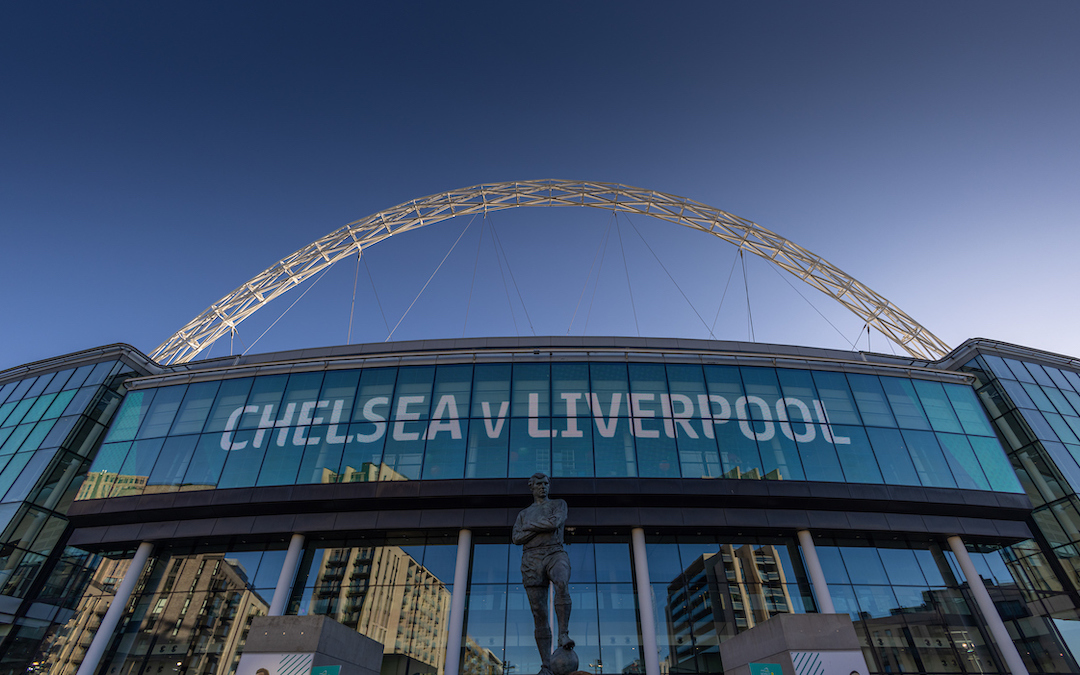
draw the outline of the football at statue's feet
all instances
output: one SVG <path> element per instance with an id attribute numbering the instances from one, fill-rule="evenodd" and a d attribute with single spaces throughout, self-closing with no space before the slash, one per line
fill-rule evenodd
<path id="1" fill-rule="evenodd" d="M 575 652 L 571 649 L 557 648 L 550 658 L 550 669 L 554 675 L 570 675 L 578 670 L 579 660 Z"/>

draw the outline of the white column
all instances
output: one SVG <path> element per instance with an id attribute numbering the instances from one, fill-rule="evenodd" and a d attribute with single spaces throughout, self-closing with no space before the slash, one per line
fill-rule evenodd
<path id="1" fill-rule="evenodd" d="M 99 662 L 112 639 L 115 630 L 123 614 L 132 592 L 145 567 L 153 548 L 153 543 L 143 541 L 139 546 L 122 581 L 118 586 L 109 608 L 102 620 L 77 672 L 77 675 L 92 675 L 97 669 Z"/>
<path id="2" fill-rule="evenodd" d="M 814 544 L 811 532 L 807 530 L 798 530 L 798 536 L 807 570 L 810 576 L 818 606 L 819 612 L 823 614 L 836 614 L 835 609 Z"/>
<path id="3" fill-rule="evenodd" d="M 293 533 L 290 543 L 268 612 L 268 616 L 282 616 L 290 594 L 295 577 L 305 541 L 304 535 Z"/>
<path id="4" fill-rule="evenodd" d="M 636 585 L 640 615 L 640 622 L 642 637 L 643 658 L 646 675 L 660 675 L 658 652 L 652 595 L 646 552 L 644 530 L 640 528 L 632 528 L 631 533 Z"/>
<path id="5" fill-rule="evenodd" d="M 1028 671 L 982 581 L 968 553 L 966 546 L 960 537 L 955 535 L 948 538 L 948 542 L 959 563 L 978 606 L 1010 673 L 1014 675 L 1028 675 Z"/>
<path id="6" fill-rule="evenodd" d="M 468 576 L 471 551 L 471 531 L 467 529 L 460 529 L 459 534 L 449 620 L 447 650 L 444 669 L 444 675 L 458 675 L 460 666 L 461 644 L 468 584 Z"/>

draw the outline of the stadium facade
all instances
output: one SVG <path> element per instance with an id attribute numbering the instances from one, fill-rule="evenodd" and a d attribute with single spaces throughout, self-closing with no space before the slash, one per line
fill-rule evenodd
<path id="1" fill-rule="evenodd" d="M 758 344 L 634 338 L 510 338 L 393 343 L 298 351 L 162 366 L 123 344 L 49 360 L 2 373 L 0 420 L 5 555 L 3 672 L 76 673 L 124 579 L 138 579 L 102 652 L 97 673 L 231 673 L 236 667 L 252 618 L 274 612 L 326 615 L 384 644 L 386 674 L 465 672 L 504 675 L 538 670 L 529 609 L 508 535 L 517 511 L 529 502 L 524 478 L 539 470 L 553 475 L 554 491 L 571 505 L 567 536 L 573 568 L 573 629 L 584 669 L 597 673 L 722 672 L 718 643 L 779 613 L 833 611 L 851 615 L 872 672 L 1010 673 L 1009 646 L 1032 674 L 1077 672 L 1075 646 L 1080 435 L 1080 364 L 1066 357 L 984 340 L 969 341 L 940 361 Z M 464 594 L 464 613 L 452 613 L 454 593 Z M 995 624 L 1008 632 L 1008 646 L 994 636 Z"/>
<path id="2" fill-rule="evenodd" d="M 112 345 L 0 371 L 0 675 L 234 674 L 256 617 L 322 614 L 383 645 L 382 675 L 522 675 L 540 670 L 529 606 L 518 572 L 521 549 L 509 543 L 515 515 L 531 501 L 525 479 L 540 470 L 570 507 L 565 536 L 573 570 L 571 627 L 582 669 L 595 674 L 722 673 L 721 644 L 783 614 L 848 615 L 871 673 L 1080 673 L 1080 360 L 979 338 L 951 350 L 907 315 L 824 259 L 748 221 L 685 198 L 615 184 L 535 181 L 482 185 L 414 200 L 345 226 L 285 258 L 214 304 L 148 356 L 127 345 Z M 834 298 L 907 351 L 910 357 L 753 343 L 612 337 L 491 338 L 354 345 L 192 361 L 195 356 L 257 309 L 327 267 L 389 236 L 453 217 L 524 206 L 555 205 L 645 214 L 702 231 L 762 256 Z"/>

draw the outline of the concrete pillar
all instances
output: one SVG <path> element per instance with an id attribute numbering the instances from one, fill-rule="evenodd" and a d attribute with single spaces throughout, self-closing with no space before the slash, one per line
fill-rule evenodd
<path id="1" fill-rule="evenodd" d="M 966 580 L 1000 653 L 1004 659 L 1009 672 L 1015 675 L 1028 675 L 1028 671 L 980 577 L 961 538 L 955 535 L 948 538 L 948 544 L 955 555 L 965 576 Z"/>
<path id="2" fill-rule="evenodd" d="M 468 576 L 471 551 L 471 531 L 467 529 L 460 529 L 459 534 L 455 569 L 448 627 L 448 640 L 444 671 L 444 675 L 459 675 L 464 617 L 468 586 Z"/>
<path id="3" fill-rule="evenodd" d="M 100 661 L 112 638 L 133 590 L 145 567 L 153 548 L 153 544 L 149 542 L 142 542 L 137 549 L 126 574 L 117 589 L 109 608 L 102 620 L 77 672 L 77 675 L 92 675 L 97 669 Z"/>
<path id="4" fill-rule="evenodd" d="M 811 532 L 807 530 L 798 530 L 798 537 L 808 572 L 810 576 L 818 606 L 819 612 L 825 614 L 836 614 L 834 606 L 814 544 Z"/>
<path id="5" fill-rule="evenodd" d="M 268 611 L 268 616 L 282 616 L 290 595 L 305 541 L 304 534 L 293 534 L 290 543 Z"/>
<path id="6" fill-rule="evenodd" d="M 647 561 L 644 530 L 640 528 L 632 528 L 631 533 L 636 586 L 640 616 L 640 624 L 642 636 L 643 659 L 646 675 L 660 675 L 660 670 L 652 594 Z"/>

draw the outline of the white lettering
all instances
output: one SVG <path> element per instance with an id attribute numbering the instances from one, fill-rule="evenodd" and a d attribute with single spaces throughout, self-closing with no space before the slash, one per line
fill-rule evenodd
<path id="1" fill-rule="evenodd" d="M 670 405 L 671 413 L 675 425 L 682 428 L 684 433 L 691 439 L 699 438 L 688 420 L 692 418 L 694 406 L 691 397 L 680 394 L 671 394 L 670 397 L 671 404 L 677 403 L 682 406 L 682 410 L 678 412 L 673 412 L 674 405 Z"/>
<path id="2" fill-rule="evenodd" d="M 345 402 L 343 399 L 335 399 L 334 406 L 331 415 L 330 425 L 328 429 L 326 439 L 328 444 L 341 444 L 347 441 L 347 436 L 339 434 L 339 425 L 341 421 Z"/>
<path id="3" fill-rule="evenodd" d="M 385 417 L 375 412 L 373 408 L 377 405 L 389 405 L 389 398 L 384 396 L 373 397 L 373 398 L 366 402 L 362 410 L 362 414 L 365 420 L 374 424 L 374 431 L 368 434 L 357 433 L 356 438 L 357 442 L 366 443 L 374 442 L 382 437 L 386 429 Z"/>
<path id="4" fill-rule="evenodd" d="M 455 397 L 451 394 L 447 394 L 440 397 L 423 440 L 432 440 L 439 431 L 448 431 L 454 440 L 462 439 L 462 434 Z M 442 421 L 445 414 L 449 419 Z"/>
<path id="5" fill-rule="evenodd" d="M 583 437 L 583 432 L 577 427 L 577 403 L 584 395 L 580 393 L 564 393 L 560 396 L 566 403 L 566 408 L 567 428 L 560 434 L 565 438 L 579 438 Z"/>
<path id="6" fill-rule="evenodd" d="M 420 404 L 424 402 L 426 397 L 422 396 L 402 396 L 397 400 L 399 401 L 396 414 L 397 421 L 394 424 L 394 430 L 392 436 L 395 441 L 414 441 L 420 438 L 420 432 L 405 432 L 404 427 L 406 421 L 414 421 L 420 419 L 422 413 L 416 412 L 411 413 L 406 410 L 410 404 Z"/>
<path id="7" fill-rule="evenodd" d="M 777 417 L 782 432 L 789 439 L 801 443 L 807 443 L 813 441 L 816 435 L 812 416 L 808 406 L 802 400 L 793 398 L 780 398 L 776 404 Z M 802 418 L 800 421 L 805 425 L 806 429 L 804 433 L 800 434 L 795 433 L 789 421 L 787 410 L 790 405 L 798 409 Z"/>
<path id="8" fill-rule="evenodd" d="M 621 406 L 621 393 L 617 392 L 612 394 L 612 399 L 609 407 L 608 420 L 605 422 L 602 408 L 597 393 L 591 393 L 591 399 L 592 403 L 591 407 L 594 419 L 601 436 L 607 438 L 611 438 L 615 435 L 618 421 L 617 417 Z"/>
<path id="9" fill-rule="evenodd" d="M 286 408 L 285 416 L 274 424 L 275 427 L 282 427 L 279 431 L 277 438 L 277 446 L 283 447 L 288 437 L 289 430 L 283 427 L 291 427 L 293 415 L 295 411 L 296 403 L 294 402 L 288 404 Z"/>
<path id="10" fill-rule="evenodd" d="M 232 442 L 232 433 L 236 428 L 243 414 L 259 412 L 258 406 L 246 406 L 237 408 L 229 415 L 220 443 L 221 448 L 226 451 L 237 450 L 243 450 L 247 445 L 247 441 Z"/>
<path id="11" fill-rule="evenodd" d="M 492 419 L 490 406 L 489 402 L 485 401 L 481 404 L 487 434 L 489 438 L 497 438 L 501 433 L 509 407 L 509 401 L 501 401 L 496 423 L 492 424 Z"/>
<path id="12" fill-rule="evenodd" d="M 297 446 L 312 445 L 319 444 L 321 437 L 315 437 L 305 438 L 304 436 L 308 429 L 307 425 L 314 423 L 320 423 L 322 418 L 314 419 L 312 414 L 314 410 L 321 403 L 323 407 L 328 403 L 325 401 L 318 402 L 311 401 L 302 403 L 299 417 L 293 438 L 293 445 Z"/>
<path id="13" fill-rule="evenodd" d="M 757 396 L 738 397 L 735 407 L 741 430 L 745 437 L 753 440 L 764 441 L 772 439 L 775 434 L 775 425 L 773 424 L 769 406 L 763 399 Z M 756 432 L 748 420 L 747 413 L 747 403 L 753 404 L 759 408 L 766 428 L 760 433 Z"/>
<path id="14" fill-rule="evenodd" d="M 719 424 L 725 424 L 730 419 L 731 413 L 731 407 L 726 398 L 718 395 L 698 395 L 698 400 L 700 409 L 703 419 L 703 431 L 705 436 L 710 439 L 714 438 L 714 431 L 713 426 Z M 711 407 L 711 403 L 716 403 L 720 405 L 720 412 L 717 414 L 712 413 Z"/>
<path id="15" fill-rule="evenodd" d="M 557 434 L 551 430 L 543 430 L 539 428 L 539 393 L 530 393 L 529 398 L 528 411 L 529 415 L 528 430 L 529 436 L 533 438 L 551 438 Z"/>
<path id="16" fill-rule="evenodd" d="M 827 441 L 837 444 L 850 444 L 850 437 L 843 437 L 837 436 L 835 432 L 832 428 L 826 411 L 820 401 L 815 399 L 813 402 L 818 418 L 822 425 L 822 432 Z"/>
<path id="17" fill-rule="evenodd" d="M 630 393 L 630 403 L 631 413 L 633 417 L 632 430 L 634 436 L 645 438 L 658 438 L 660 433 L 659 430 L 647 430 L 642 427 L 643 418 L 648 418 L 655 417 L 655 411 L 649 410 L 642 410 L 640 406 L 643 401 L 651 401 L 655 399 L 655 394 L 634 393 Z"/>

